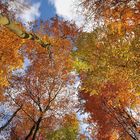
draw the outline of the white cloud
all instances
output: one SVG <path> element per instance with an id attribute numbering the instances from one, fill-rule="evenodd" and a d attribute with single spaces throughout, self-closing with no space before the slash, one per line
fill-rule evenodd
<path id="1" fill-rule="evenodd" d="M 56 9 L 56 13 L 60 16 L 61 16 L 69 20 L 72 20 L 75 16 L 75 12 L 73 12 L 74 8 L 74 0 L 49 0 L 51 4 L 53 4 Z"/>
<path id="2" fill-rule="evenodd" d="M 13 2 L 10 2 L 9 5 L 9 9 L 13 11 L 13 10 L 16 11 L 16 17 L 20 19 L 24 24 L 28 26 L 28 23 L 31 22 L 35 21 L 36 19 L 40 17 L 40 10 L 39 10 L 41 2 L 40 4 L 40 2 L 34 3 L 32 3 L 28 0 L 29 1 L 25 0 L 17 0 Z"/>
<path id="3" fill-rule="evenodd" d="M 39 16 L 40 18 L 40 13 L 39 9 L 40 7 L 40 3 L 38 2 L 39 3 L 35 3 L 29 7 L 30 8 L 21 12 L 23 13 L 19 14 L 19 17 L 25 22 L 31 22 L 38 18 Z"/>
<path id="4" fill-rule="evenodd" d="M 50 3 L 53 4 L 56 10 L 56 14 L 62 17 L 67 20 L 72 20 L 76 21 L 76 22 L 79 26 L 82 22 L 80 21 L 82 21 L 82 17 L 78 17 L 78 15 L 76 11 L 77 10 L 76 7 L 76 3 L 79 1 L 77 0 L 49 0 Z"/>
<path id="5" fill-rule="evenodd" d="M 70 20 L 70 21 L 72 20 L 76 22 L 74 23 L 76 23 L 78 27 L 82 27 L 85 26 L 85 22 L 84 18 L 80 12 L 76 12 L 78 11 L 76 10 L 81 11 L 80 7 L 78 7 L 79 1 L 80 0 L 49 0 L 49 1 L 53 6 L 54 4 L 54 6 L 56 10 L 56 14 L 62 17 L 66 20 Z M 92 26 L 91 22 L 87 22 L 89 23 L 86 23 L 86 27 L 84 27 L 84 30 L 89 31 L 91 31 L 91 27 L 92 29 L 91 24 Z"/>

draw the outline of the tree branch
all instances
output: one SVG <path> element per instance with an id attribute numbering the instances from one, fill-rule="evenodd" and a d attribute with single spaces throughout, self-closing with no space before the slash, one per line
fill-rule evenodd
<path id="1" fill-rule="evenodd" d="M 20 109 L 21 111 L 22 106 L 20 107 L 16 110 L 8 121 L 1 127 L 0 128 L 0 132 L 4 130 L 10 123 L 16 115 L 17 114 Z"/>

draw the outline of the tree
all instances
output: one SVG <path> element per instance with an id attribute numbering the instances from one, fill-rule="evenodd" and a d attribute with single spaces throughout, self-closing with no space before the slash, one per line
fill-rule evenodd
<path id="1" fill-rule="evenodd" d="M 62 119 L 65 114 L 68 113 L 72 112 L 73 106 L 69 101 L 70 95 L 71 97 L 74 91 L 69 91 L 69 92 L 73 92 L 68 94 L 68 91 L 66 89 L 66 85 L 71 79 L 66 67 L 64 67 L 65 62 L 61 60 L 61 64 L 59 60 L 55 59 L 55 66 L 52 66 L 51 62 L 48 56 L 44 53 L 41 55 L 40 53 L 36 60 L 32 66 L 28 71 L 28 73 L 21 83 L 18 79 L 15 79 L 15 84 L 16 91 L 15 95 L 18 94 L 17 97 L 12 98 L 11 95 L 10 91 L 14 92 L 10 90 L 7 95 L 14 101 L 16 106 L 20 106 L 22 103 L 23 105 L 22 111 L 18 112 L 19 119 L 20 117 L 21 119 L 17 122 L 17 126 L 13 129 L 18 137 L 26 139 L 32 138 L 33 140 L 41 134 L 43 137 L 45 134 L 45 129 L 50 128 L 55 128 L 55 126 L 59 126 L 59 123 L 62 123 Z M 66 57 L 69 55 L 65 53 Z M 16 85 L 20 83 L 22 84 L 20 85 Z M 19 89 L 16 88 L 17 86 Z M 62 59 L 65 60 L 67 59 Z M 23 87 L 23 92 L 22 90 Z"/>
<path id="2" fill-rule="evenodd" d="M 130 33 L 127 37 L 125 36 L 119 36 L 116 34 L 112 34 L 112 33 L 109 28 L 100 28 L 91 33 L 85 33 L 81 34 L 81 35 L 77 41 L 77 51 L 74 52 L 75 57 L 76 61 L 75 62 L 75 66 L 79 73 L 81 73 L 82 85 L 82 87 L 94 93 L 99 93 L 101 85 L 109 81 L 113 83 L 120 80 L 129 81 L 132 85 L 132 90 L 135 90 L 136 93 L 140 93 L 139 92 L 139 60 L 140 57 L 138 53 L 139 51 L 139 28 L 135 29 L 134 32 L 135 32 L 133 38 L 131 34 Z"/>
<path id="3" fill-rule="evenodd" d="M 47 137 L 47 140 L 76 140 L 78 137 L 78 127 L 79 129 L 78 124 L 78 122 L 76 118 L 76 115 L 74 114 L 72 115 L 65 115 L 64 120 L 63 118 L 64 122 L 63 126 L 60 126 L 62 127 L 58 129 L 54 131 L 55 130 L 51 131 L 48 131 L 47 135 L 46 139 Z"/>
<path id="4" fill-rule="evenodd" d="M 30 51 L 29 50 L 31 51 L 33 46 L 33 42 L 34 42 L 34 46 L 36 45 L 37 47 L 37 44 L 43 47 L 48 49 L 49 56 L 51 53 L 50 47 L 54 45 L 55 42 L 56 44 L 55 40 L 60 40 L 60 38 L 64 40 L 65 36 L 67 38 L 69 33 L 70 33 L 69 38 L 70 36 L 74 36 L 78 33 L 77 32 L 76 26 L 65 21 L 59 23 L 58 16 L 53 19 L 52 20 L 52 28 L 54 28 L 55 24 L 57 27 L 55 30 L 58 30 L 57 28 L 59 28 L 59 35 L 57 35 L 55 39 L 52 34 L 49 38 L 48 34 L 44 35 L 45 31 L 44 31 L 40 34 L 35 33 L 35 28 L 34 31 L 28 33 L 18 21 L 17 23 L 15 19 L 12 20 L 5 14 L 4 13 L 8 12 L 7 4 L 0 3 L 1 5 L 1 9 L 6 9 L 1 13 L 0 14 L 0 25 L 2 25 L 1 38 L 3 38 L 2 41 L 3 45 L 1 49 L 0 58 L 2 59 L 0 67 L 1 69 L 0 76 L 1 74 L 0 85 L 1 90 L 2 92 L 2 88 L 8 85 L 7 77 L 9 76 L 10 77 L 11 72 L 16 69 L 19 68 L 21 68 L 23 63 L 23 57 L 24 57 L 20 51 L 21 49 L 22 51 L 24 47 L 22 46 L 28 45 L 29 48 L 26 50 Z M 47 25 L 50 26 L 49 22 L 44 23 L 48 29 L 49 31 L 50 29 L 50 27 L 47 27 Z M 8 53 L 11 51 L 13 55 L 12 54 L 10 58 L 8 54 Z M 9 59 L 13 61 L 8 65 L 7 66 L 7 62 L 9 62 Z M 10 48 L 6 51 L 5 47 L 9 47 Z M 61 33 L 60 32 L 60 26 L 62 29 Z M 9 44 L 12 43 L 12 44 L 10 47 Z M 56 31 L 53 32 L 56 34 Z M 60 24 L 57 26 L 58 23 Z M 50 34 L 49 32 L 46 33 Z M 61 34 L 62 33 L 63 31 L 63 34 Z M 7 74 L 10 73 L 9 75 Z M 7 38 L 8 36 L 8 40 Z M 12 60 L 11 58 L 12 56 Z"/>
<path id="5" fill-rule="evenodd" d="M 94 123 L 95 123 L 93 138 L 102 139 L 107 139 L 105 140 L 112 139 L 116 140 L 119 139 L 131 139 L 138 140 L 140 135 L 139 128 L 139 119 L 138 110 L 136 110 L 135 105 L 139 105 L 140 100 L 139 99 L 135 94 L 129 91 L 129 87 L 128 83 L 115 83 L 113 84 L 108 82 L 107 84 L 102 87 L 101 92 L 99 95 L 91 95 L 90 93 L 85 91 L 81 91 L 79 95 L 81 99 L 85 101 L 82 105 L 81 105 L 84 111 L 90 113 L 90 115 L 88 121 Z"/>
<path id="6" fill-rule="evenodd" d="M 110 139 L 114 137 L 124 138 L 133 139 L 139 139 L 139 114 L 137 108 L 140 104 L 139 99 L 139 60 L 140 56 L 138 55 L 139 49 L 139 27 L 133 30 L 134 32 L 132 38 L 132 34 L 128 34 L 128 36 L 123 35 L 113 34 L 110 28 L 105 27 L 103 28 L 97 28 L 94 32 L 81 34 L 77 42 L 77 49 L 74 53 L 75 59 L 75 67 L 79 73 L 81 77 L 81 87 L 79 96 L 81 100 L 83 99 L 86 101 L 81 102 L 85 112 L 90 113 L 90 117 L 89 122 L 95 123 L 96 129 L 94 136 L 98 139 Z M 132 113 L 136 112 L 136 116 Z"/>
<path id="7" fill-rule="evenodd" d="M 24 74 L 12 76 L 12 77 L 9 81 L 9 86 L 6 90 L 6 97 L 13 107 L 18 107 L 22 106 L 21 110 L 17 113 L 13 120 L 15 123 L 11 130 L 11 135 L 12 139 L 20 138 L 27 139 L 36 139 L 41 136 L 46 137 L 46 129 L 56 129 L 56 127 L 60 127 L 63 123 L 63 119 L 67 114 L 72 113 L 74 109 L 76 104 L 79 102 L 72 100 L 75 90 L 69 85 L 73 84 L 75 76 L 71 73 L 73 61 L 72 59 L 71 52 L 73 47 L 72 44 L 72 39 L 75 35 L 73 31 L 74 27 L 68 28 L 69 23 L 61 21 L 57 18 L 53 18 L 50 24 L 48 29 L 51 36 L 49 39 L 52 45 L 51 52 L 50 53 L 33 41 L 28 41 L 27 46 L 23 46 L 22 54 L 30 59 L 31 63 L 27 70 Z M 58 23 L 62 26 L 55 27 Z M 41 36 L 45 36 L 43 33 Z M 70 89 L 68 91 L 68 85 Z M 52 24 L 57 22 L 57 24 Z M 55 31 L 59 31 L 56 33 Z M 34 48 L 31 50 L 29 49 Z"/>
<path id="8" fill-rule="evenodd" d="M 20 109 L 21 111 L 22 105 L 21 107 L 17 108 L 15 112 L 11 115 L 10 119 L 3 125 L 0 127 L 0 132 L 4 130 L 11 122 L 18 112 Z"/>
<path id="9" fill-rule="evenodd" d="M 46 48 L 44 47 L 49 47 L 47 46 L 51 44 L 50 43 L 46 41 L 44 43 L 41 38 L 38 38 L 40 37 L 33 33 L 27 33 L 23 27 L 21 26 L 23 25 L 19 26 L 20 25 L 20 23 L 18 23 L 19 25 L 18 24 L 17 26 L 17 22 L 10 20 L 8 17 L 1 14 L 0 15 L 0 23 L 3 27 L 4 26 L 14 33 L 16 34 L 14 35 L 16 35 L 22 39 L 26 39 L 33 40 L 39 44 L 43 47 Z"/>
<path id="10" fill-rule="evenodd" d="M 139 0 L 102 0 L 80 0 L 80 7 L 82 7 L 83 11 L 82 11 L 87 19 L 87 20 L 91 20 L 91 19 L 98 22 L 104 22 L 105 25 L 111 24 L 112 27 L 114 31 L 118 30 L 119 33 L 121 29 L 122 33 L 123 32 L 127 30 L 128 31 L 138 25 L 139 25 L 140 21 L 140 13 L 139 8 L 140 10 L 140 4 Z"/>
<path id="11" fill-rule="evenodd" d="M 0 53 L 0 83 L 1 92 L 2 94 L 2 89 L 3 87 L 8 85 L 8 80 L 7 82 L 8 77 L 10 77 L 12 71 L 18 68 L 21 68 L 23 64 L 23 57 L 20 53 L 19 51 L 21 46 L 20 44 L 21 40 L 20 38 L 19 38 L 14 34 L 5 28 L 1 28 L 0 33 L 1 42 Z"/>

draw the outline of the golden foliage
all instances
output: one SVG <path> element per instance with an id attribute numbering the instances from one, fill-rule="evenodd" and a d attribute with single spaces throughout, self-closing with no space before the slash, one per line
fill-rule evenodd
<path id="1" fill-rule="evenodd" d="M 9 31 L 9 30 L 5 28 L 1 28 L 0 31 L 0 86 L 7 86 L 8 84 L 7 78 L 10 76 L 12 71 L 18 68 L 21 68 L 23 64 L 23 58 L 20 53 L 19 50 L 21 46 L 20 44 L 22 40 L 13 33 Z"/>
<path id="2" fill-rule="evenodd" d="M 102 2 L 99 0 L 80 0 L 81 2 L 80 6 L 82 6 L 83 10 L 83 12 L 87 20 L 91 19 L 92 20 L 99 22 L 102 21 L 100 20 L 104 21 L 105 26 L 106 25 L 115 24 L 115 30 L 117 30 L 118 30 L 118 34 L 121 34 L 127 31 L 130 31 L 140 24 L 140 1 L 138 0 L 128 0 L 124 1 L 112 0 L 102 0 Z"/>

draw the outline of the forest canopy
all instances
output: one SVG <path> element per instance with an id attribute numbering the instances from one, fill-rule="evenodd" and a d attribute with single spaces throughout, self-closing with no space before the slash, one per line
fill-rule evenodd
<path id="1" fill-rule="evenodd" d="M 78 6 L 74 0 L 72 3 L 82 10 L 81 16 L 86 20 L 84 24 L 88 24 L 91 20 L 93 23 L 93 27 L 91 31 L 85 31 L 82 27 L 78 27 L 74 21 L 66 20 L 57 15 L 47 20 L 37 20 L 29 24 L 28 27 L 24 25 L 24 21 L 17 19 L 17 13 L 22 11 L 17 9 L 11 10 L 8 3 L 18 3 L 22 9 L 26 10 L 31 7 L 25 2 L 19 2 L 16 0 L 10 0 L 6 1 L 2 0 L 0 3 L 0 89 L 0 139 L 23 140 L 88 140 L 140 140 L 140 60 L 140 0 L 79 0 Z M 33 26 L 30 31 L 29 26 Z"/>

